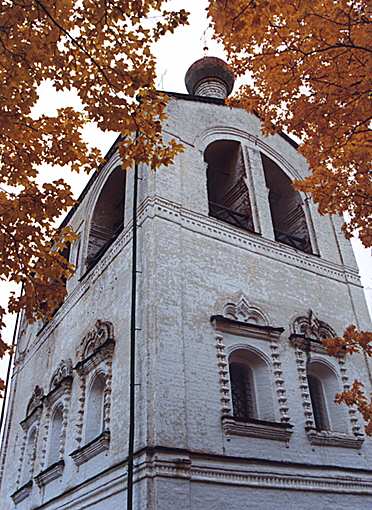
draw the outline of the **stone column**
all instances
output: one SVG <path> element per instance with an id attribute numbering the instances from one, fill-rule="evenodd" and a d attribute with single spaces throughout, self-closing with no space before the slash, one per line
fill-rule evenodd
<path id="1" fill-rule="evenodd" d="M 245 147 L 245 153 L 246 167 L 248 178 L 248 182 L 251 181 L 252 193 L 250 192 L 252 203 L 252 209 L 256 209 L 253 213 L 254 223 L 256 230 L 256 224 L 259 229 L 258 232 L 262 234 L 263 237 L 270 239 L 275 240 L 268 195 L 269 191 L 266 185 L 262 161 L 258 150 L 249 147 Z"/>

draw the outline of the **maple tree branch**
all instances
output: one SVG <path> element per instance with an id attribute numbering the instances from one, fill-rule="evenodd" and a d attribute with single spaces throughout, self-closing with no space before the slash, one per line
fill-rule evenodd
<path id="1" fill-rule="evenodd" d="M 254 8 L 256 7 L 256 3 L 255 0 L 250 0 L 240 11 L 240 12 L 235 15 L 232 19 L 232 26 L 234 25 L 235 21 L 239 18 L 245 13 L 247 9 L 251 7 Z M 227 1 L 228 0 L 226 0 L 225 5 L 226 8 Z"/>
<path id="2" fill-rule="evenodd" d="M 369 116 L 357 123 L 348 134 L 347 136 L 347 140 L 350 141 L 351 137 L 354 135 L 359 133 L 359 131 L 357 131 L 358 127 L 363 126 L 361 125 L 367 124 L 368 127 L 368 125 L 372 119 L 372 115 L 370 116 Z M 369 129 L 367 129 L 367 132 L 372 131 Z"/>
<path id="3" fill-rule="evenodd" d="M 67 38 L 88 57 L 97 68 L 104 78 L 108 85 L 116 91 L 116 87 L 111 83 L 102 67 L 91 55 L 67 30 L 50 14 L 48 10 L 40 0 L 33 0 L 44 12 L 48 18 L 52 21 Z"/>

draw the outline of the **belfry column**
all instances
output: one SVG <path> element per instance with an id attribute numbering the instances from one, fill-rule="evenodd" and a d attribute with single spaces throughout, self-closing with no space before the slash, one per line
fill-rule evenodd
<path id="1" fill-rule="evenodd" d="M 245 147 L 245 160 L 248 179 L 253 183 L 255 196 L 255 206 L 256 210 L 253 213 L 259 226 L 259 233 L 265 238 L 275 240 L 269 202 L 269 190 L 266 185 L 263 166 L 260 152 L 256 149 L 249 147 Z"/>

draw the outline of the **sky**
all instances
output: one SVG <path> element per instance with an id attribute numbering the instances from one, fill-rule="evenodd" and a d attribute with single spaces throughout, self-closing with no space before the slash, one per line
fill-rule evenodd
<path id="1" fill-rule="evenodd" d="M 176 9 L 185 8 L 190 11 L 190 22 L 188 26 L 177 29 L 175 33 L 162 38 L 154 49 L 158 62 L 157 68 L 158 76 L 157 89 L 186 93 L 184 82 L 184 77 L 187 70 L 192 63 L 204 55 L 203 49 L 206 44 L 208 48 L 207 54 L 223 58 L 225 57 L 222 47 L 215 42 L 211 40 L 205 9 L 207 4 L 206 0 L 174 0 L 169 2 L 170 8 Z M 39 90 L 39 100 L 35 108 L 35 114 L 53 114 L 57 108 L 64 106 L 79 106 L 79 101 L 73 93 L 58 93 L 54 91 L 50 83 L 45 83 Z M 371 251 L 364 248 L 358 239 L 354 239 L 352 243 L 360 271 L 362 282 L 365 288 L 368 305 L 372 317 L 372 260 Z M 84 135 L 88 141 L 93 140 L 105 154 L 116 139 L 116 133 L 102 133 L 92 124 L 85 130 Z M 80 194 L 88 180 L 89 176 L 82 174 L 71 174 L 61 169 L 53 170 L 53 179 L 59 171 L 71 185 L 76 197 Z M 11 343 L 12 333 L 14 327 L 15 317 L 7 316 L 6 323 L 5 339 Z M 14 287 L 3 285 L 0 294 L 0 305 L 6 305 L 8 294 Z M 0 377 L 4 378 L 8 359 L 4 358 L 0 362 Z M 40 179 L 51 177 L 51 167 L 44 167 L 41 172 Z"/>

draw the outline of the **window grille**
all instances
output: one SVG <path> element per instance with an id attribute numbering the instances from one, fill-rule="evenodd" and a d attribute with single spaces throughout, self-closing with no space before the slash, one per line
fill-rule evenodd
<path id="1" fill-rule="evenodd" d="M 250 419 L 254 419 L 257 417 L 255 401 L 254 395 L 253 378 L 252 370 L 247 365 L 238 363 L 230 363 L 230 374 L 233 409 L 233 414 L 235 418 L 241 421 L 247 421 Z"/>

